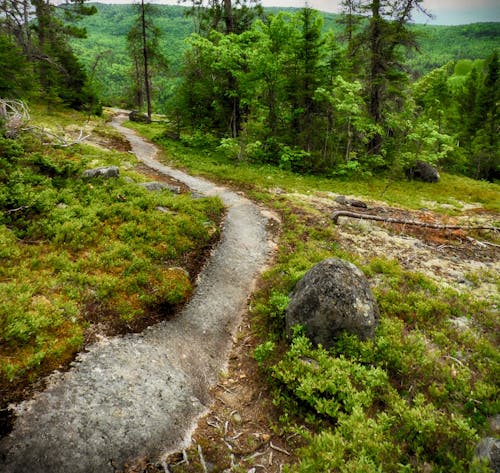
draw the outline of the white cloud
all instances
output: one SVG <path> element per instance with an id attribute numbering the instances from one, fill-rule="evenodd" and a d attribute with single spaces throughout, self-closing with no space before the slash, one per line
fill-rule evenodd
<path id="1" fill-rule="evenodd" d="M 434 15 L 434 19 L 430 20 L 422 16 L 415 16 L 415 21 L 436 24 L 463 24 L 475 22 L 493 21 L 500 22 L 500 0 L 424 0 L 423 5 L 428 11 Z M 308 0 L 307 3 L 311 7 L 322 11 L 340 13 L 340 8 L 341 0 Z M 307 0 L 262 0 L 263 6 L 294 7 L 301 8 L 305 6 Z M 151 3 L 167 4 L 174 5 L 179 4 L 178 0 L 145 0 Z M 104 3 L 134 3 L 134 0 L 89 0 Z M 66 0 L 55 0 L 59 3 Z"/>

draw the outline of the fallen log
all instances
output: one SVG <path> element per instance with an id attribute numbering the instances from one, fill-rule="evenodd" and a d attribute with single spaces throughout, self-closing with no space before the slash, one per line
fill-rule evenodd
<path id="1" fill-rule="evenodd" d="M 442 230 L 483 230 L 500 231 L 500 227 L 490 226 L 481 226 L 445 225 L 397 218 L 379 216 L 375 215 L 352 212 L 344 210 L 340 210 L 332 213 L 331 218 L 334 224 L 338 224 L 339 217 L 346 217 L 359 219 L 379 221 L 387 223 L 418 226 L 423 227 Z"/>

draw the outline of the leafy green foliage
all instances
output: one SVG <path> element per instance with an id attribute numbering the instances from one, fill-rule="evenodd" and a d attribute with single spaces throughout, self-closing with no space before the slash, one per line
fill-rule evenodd
<path id="1" fill-rule="evenodd" d="M 158 42 L 160 52 L 169 57 L 170 73 L 154 79 L 155 109 L 167 112 L 177 133 L 184 129 L 193 133 L 207 132 L 221 139 L 237 139 L 239 147 L 228 151 L 240 162 L 244 159 L 277 165 L 298 172 L 317 172 L 338 176 L 367 175 L 389 169 L 396 175 L 417 160 L 423 160 L 454 172 L 466 173 L 475 177 L 494 179 L 496 174 L 496 144 L 492 138 L 494 116 L 489 120 L 480 119 L 481 126 L 465 137 L 461 131 L 467 123 L 455 109 L 459 94 L 452 98 L 448 86 L 463 84 L 467 68 L 480 66 L 476 58 L 485 58 L 494 51 L 497 26 L 493 24 L 440 27 L 407 24 L 404 29 L 383 19 L 382 37 L 388 46 L 379 52 L 388 55 L 377 80 L 371 80 L 364 66 L 369 53 L 364 34 L 357 39 L 357 31 L 364 31 L 369 22 L 353 20 L 351 35 L 344 34 L 340 21 L 346 24 L 347 19 L 333 14 L 318 14 L 311 10 L 267 9 L 268 18 L 261 22 L 261 14 L 246 16 L 251 11 L 245 7 L 233 10 L 233 17 L 247 18 L 227 29 L 223 2 L 214 2 L 211 11 L 193 7 L 191 20 L 183 16 L 186 8 L 175 6 L 159 6 L 155 22 L 165 37 Z M 82 24 L 88 28 L 91 41 L 77 40 L 75 47 L 91 72 L 92 80 L 108 103 L 127 105 L 125 77 L 132 66 L 127 56 L 124 38 L 132 23 L 133 9 L 125 5 L 98 5 L 98 15 L 84 19 Z M 403 71 L 408 68 L 418 75 L 458 59 L 457 73 L 449 81 L 441 76 L 436 84 L 426 79 L 428 89 L 422 103 L 421 91 L 414 91 Z M 370 111 L 370 88 L 372 83 L 378 83 L 381 109 L 379 120 Z M 420 43 L 421 55 L 415 56 L 410 50 L 416 39 Z M 217 32 L 211 32 L 206 26 L 210 22 Z M 383 146 L 373 146 L 376 140 L 383 142 Z M 189 37 L 194 30 L 202 34 Z M 436 43 L 442 44 L 440 50 L 434 49 Z"/>

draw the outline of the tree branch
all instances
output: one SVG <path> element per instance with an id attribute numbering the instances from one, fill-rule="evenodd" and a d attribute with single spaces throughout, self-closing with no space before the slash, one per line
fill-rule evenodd
<path id="1" fill-rule="evenodd" d="M 357 213 L 343 210 L 332 212 L 331 219 L 337 225 L 339 217 L 346 217 L 369 220 L 379 221 L 387 223 L 410 225 L 423 227 L 442 230 L 483 230 L 500 231 L 500 227 L 490 226 L 473 226 L 451 225 L 444 225 L 396 218 L 378 216 L 374 215 Z"/>

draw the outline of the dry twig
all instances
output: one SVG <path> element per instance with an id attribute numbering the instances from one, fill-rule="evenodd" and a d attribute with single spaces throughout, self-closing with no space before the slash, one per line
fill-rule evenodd
<path id="1" fill-rule="evenodd" d="M 286 450 L 279 447 L 275 445 L 271 442 L 269 444 L 271 448 L 288 456 L 292 455 L 287 451 Z"/>
<path id="2" fill-rule="evenodd" d="M 23 101 L 19 100 L 0 99 L 0 120 L 4 121 L 5 135 L 8 138 L 15 138 L 23 128 L 30 120 L 30 116 L 28 108 Z"/>
<path id="3" fill-rule="evenodd" d="M 200 444 L 198 444 L 198 452 L 200 460 L 200 463 L 203 469 L 204 473 L 208 473 L 208 472 L 205 460 L 203 454 L 202 448 Z"/>

